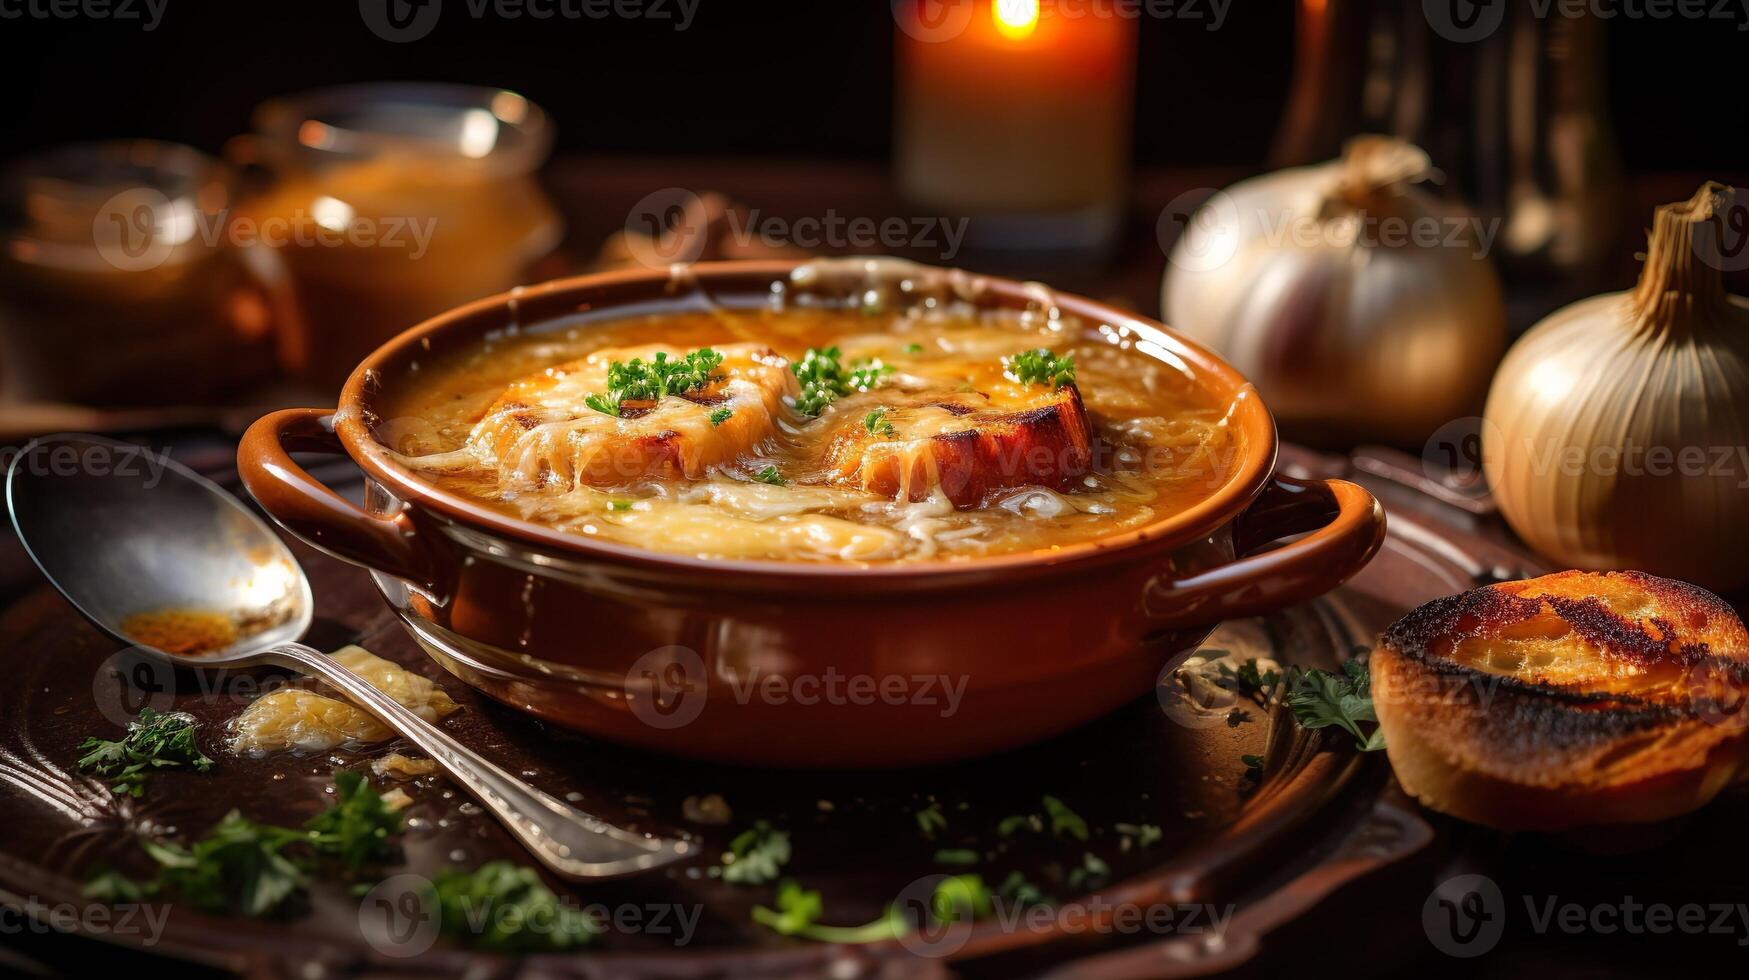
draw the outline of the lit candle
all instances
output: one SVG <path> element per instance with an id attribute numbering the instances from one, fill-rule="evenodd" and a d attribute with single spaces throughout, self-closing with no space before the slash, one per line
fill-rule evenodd
<path id="1" fill-rule="evenodd" d="M 1040 3 L 1036 0 L 919 0 L 918 5 L 899 4 L 896 168 L 901 190 L 912 203 L 973 217 L 970 232 L 975 241 L 981 228 L 1012 247 L 1098 245 L 1115 234 L 1127 184 L 1136 21 L 1112 5 Z"/>

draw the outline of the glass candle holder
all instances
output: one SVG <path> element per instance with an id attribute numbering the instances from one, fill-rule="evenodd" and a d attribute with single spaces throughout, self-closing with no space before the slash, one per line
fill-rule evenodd
<path id="1" fill-rule="evenodd" d="M 912 204 L 970 218 L 966 241 L 976 247 L 1038 250 L 1101 249 L 1113 240 L 1119 227 L 1128 184 L 1136 24 L 1117 4 L 1041 4 L 1034 0 L 920 0 L 894 5 L 898 20 L 895 167 L 901 192 Z"/>
<path id="2" fill-rule="evenodd" d="M 78 144 L 50 149 L 15 161 L 0 174 L 0 391 L 7 401 L 46 401 L 118 406 L 198 402 L 262 377 L 271 372 L 268 301 L 227 241 L 225 222 L 232 192 L 227 171 L 218 161 L 189 147 L 142 139 Z"/>
<path id="3" fill-rule="evenodd" d="M 255 114 L 255 133 L 233 140 L 226 153 L 256 177 L 257 188 L 239 209 L 238 235 L 251 238 L 250 256 L 261 272 L 278 282 L 276 313 L 279 360 L 290 376 L 325 387 L 337 386 L 361 358 L 390 337 L 446 309 L 509 289 L 525 280 L 528 265 L 557 246 L 562 223 L 533 177 L 550 150 L 552 134 L 545 112 L 519 95 L 499 89 L 430 84 L 372 84 L 324 90 L 265 103 Z"/>

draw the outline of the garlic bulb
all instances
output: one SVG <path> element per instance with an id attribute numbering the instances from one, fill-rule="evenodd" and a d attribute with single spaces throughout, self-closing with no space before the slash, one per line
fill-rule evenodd
<path id="1" fill-rule="evenodd" d="M 1718 244 L 1732 240 L 1722 221 L 1731 201 L 1728 187 L 1708 183 L 1689 201 L 1658 208 L 1646 260 L 1635 290 L 1587 298 L 1553 313 L 1524 336 L 1504 360 L 1488 398 L 1482 442 L 1484 468 L 1500 510 L 1520 537 L 1541 553 L 1563 564 L 1589 569 L 1629 568 L 1680 578 L 1721 592 L 1749 582 L 1749 301 L 1724 293 Z"/>
<path id="2" fill-rule="evenodd" d="M 1372 440 L 1417 446 L 1444 423 L 1476 412 L 1505 342 L 1505 314 L 1499 282 L 1486 253 L 1493 228 L 1409 185 L 1431 173 L 1427 155 L 1412 145 L 1382 136 L 1353 139 L 1339 161 L 1260 176 L 1218 193 L 1197 211 L 1172 250 L 1162 298 L 1167 323 L 1214 349 L 1255 384 L 1289 437 L 1327 445 Z"/>

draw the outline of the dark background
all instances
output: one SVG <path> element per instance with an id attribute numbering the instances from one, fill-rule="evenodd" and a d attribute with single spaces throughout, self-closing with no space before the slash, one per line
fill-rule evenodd
<path id="1" fill-rule="evenodd" d="M 365 27 L 356 0 L 168 0 L 158 29 L 144 33 L 136 20 L 0 18 L 0 79 L 12 95 L 0 136 L 0 158 L 31 148 L 75 139 L 138 136 L 184 141 L 210 151 L 247 126 L 251 107 L 268 97 L 326 84 L 385 79 L 447 80 L 512 87 L 546 107 L 558 123 L 559 153 L 788 155 L 879 161 L 889 154 L 894 28 L 888 0 L 700 0 L 690 30 L 676 32 L 673 21 L 471 18 L 465 0 L 442 0 L 445 12 L 429 37 L 405 45 L 383 41 Z M 1290 77 L 1294 4 L 1287 0 L 1234 0 L 1220 31 L 1205 31 L 1206 21 L 1141 17 L 1136 110 L 1136 161 L 1145 166 L 1261 165 L 1282 112 Z M 1630 170 L 1742 171 L 1749 143 L 1749 101 L 1742 87 L 1749 37 L 1734 20 L 1614 19 L 1608 23 L 1608 100 L 1624 162 Z M 4 11 L 52 0 L 0 0 Z"/>

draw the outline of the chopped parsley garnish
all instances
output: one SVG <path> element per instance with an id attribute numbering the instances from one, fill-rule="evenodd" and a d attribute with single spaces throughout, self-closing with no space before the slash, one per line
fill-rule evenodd
<path id="1" fill-rule="evenodd" d="M 915 818 L 919 831 L 926 839 L 934 840 L 937 833 L 947 828 L 947 821 L 939 803 L 931 803 L 928 807 L 916 812 Z"/>
<path id="2" fill-rule="evenodd" d="M 801 390 L 794 403 L 796 410 L 803 415 L 818 416 L 828 404 L 853 392 L 871 390 L 878 386 L 881 377 L 894 369 L 877 360 L 859 360 L 846 369 L 841 362 L 842 352 L 837 346 L 822 349 L 810 348 L 800 361 L 792 363 L 791 369 L 800 384 Z"/>
<path id="3" fill-rule="evenodd" d="M 709 416 L 709 421 L 713 427 L 719 426 L 733 415 L 733 410 L 726 407 L 713 410 Z"/>
<path id="4" fill-rule="evenodd" d="M 1090 835 L 1086 821 L 1055 797 L 1043 796 L 1042 802 L 1050 823 L 1050 829 L 1053 836 L 1061 838 L 1066 835 L 1071 836 L 1078 840 L 1086 841 Z"/>
<path id="5" fill-rule="evenodd" d="M 1156 825 L 1144 824 L 1116 823 L 1114 828 L 1122 838 L 1120 849 L 1127 853 L 1134 847 L 1148 848 L 1163 839 L 1163 829 Z"/>
<path id="6" fill-rule="evenodd" d="M 257 823 L 232 810 L 202 838 L 186 846 L 162 839 L 142 839 L 141 846 L 160 867 L 155 878 L 138 883 L 112 871 L 103 871 L 86 880 L 85 895 L 99 901 L 135 901 L 142 896 L 164 892 L 209 911 L 232 910 L 248 916 L 265 916 L 285 911 L 304 898 L 308 874 L 324 859 L 340 862 L 352 873 L 370 865 L 399 861 L 401 849 L 389 839 L 401 831 L 401 819 L 360 775 L 336 772 L 337 802 L 299 829 Z"/>
<path id="7" fill-rule="evenodd" d="M 723 865 L 722 878 L 730 883 L 756 885 L 776 880 L 782 867 L 791 858 L 791 846 L 788 832 L 773 829 L 767 821 L 759 820 L 752 827 L 735 837 L 722 857 Z"/>
<path id="8" fill-rule="evenodd" d="M 1344 662 L 1341 675 L 1318 669 L 1297 672 L 1290 679 L 1286 701 L 1301 726 L 1307 729 L 1319 729 L 1332 726 L 1340 727 L 1352 735 L 1361 751 L 1374 751 L 1384 748 L 1384 731 L 1378 726 L 1370 691 L 1370 675 L 1366 664 L 1358 659 Z M 1361 727 L 1362 722 L 1374 726 L 1370 733 Z"/>
<path id="9" fill-rule="evenodd" d="M 629 500 L 613 499 L 608 502 L 609 511 L 630 511 L 633 507 L 633 501 Z"/>
<path id="10" fill-rule="evenodd" d="M 1028 881 L 1020 871 L 1013 871 L 998 885 L 998 894 L 1022 907 L 1050 904 L 1051 900 L 1040 888 Z"/>
<path id="11" fill-rule="evenodd" d="M 879 407 L 872 410 L 865 415 L 863 422 L 865 428 L 870 434 L 892 437 L 895 433 L 895 428 L 892 423 L 886 420 L 888 409 L 884 407 Z"/>
<path id="12" fill-rule="evenodd" d="M 619 416 L 622 403 L 626 401 L 654 401 L 671 394 L 679 394 L 707 386 L 723 360 L 722 355 L 709 348 L 699 348 L 677 359 L 671 359 L 666 352 L 657 352 L 648 363 L 637 357 L 628 362 L 613 361 L 609 364 L 606 381 L 609 390 L 604 394 L 592 394 L 585 399 L 586 406 L 609 416 Z"/>
<path id="13" fill-rule="evenodd" d="M 935 852 L 933 858 L 936 863 L 959 865 L 974 865 L 981 859 L 977 850 L 961 848 L 962 849 L 940 849 Z"/>
<path id="14" fill-rule="evenodd" d="M 475 947 L 498 952 L 560 951 L 590 944 L 601 930 L 595 920 L 573 904 L 561 900 L 531 868 L 503 860 L 490 862 L 471 872 L 448 869 L 440 870 L 433 879 L 432 892 L 439 910 L 441 931 L 469 940 Z"/>
<path id="15" fill-rule="evenodd" d="M 144 840 L 141 845 L 161 867 L 157 879 L 144 887 L 153 892 L 165 891 L 210 912 L 231 909 L 253 918 L 277 913 L 303 897 L 306 880 L 304 867 L 284 852 L 305 836 L 297 830 L 254 823 L 232 809 L 207 835 L 186 848 L 164 840 Z"/>
<path id="16" fill-rule="evenodd" d="M 1218 669 L 1222 680 L 1230 683 L 1239 695 L 1260 702 L 1267 702 L 1275 693 L 1281 678 L 1280 673 L 1274 668 L 1261 672 L 1256 658 L 1249 658 L 1236 669 L 1224 661 L 1219 664 Z"/>
<path id="17" fill-rule="evenodd" d="M 1091 852 L 1085 852 L 1081 866 L 1071 870 L 1067 880 L 1068 885 L 1071 889 L 1098 888 L 1109 878 L 1110 868 L 1104 861 Z"/>
<path id="18" fill-rule="evenodd" d="M 881 918 L 861 926 L 834 926 L 817 923 L 824 907 L 819 892 L 802 888 L 795 880 L 786 880 L 778 888 L 775 909 L 758 906 L 752 910 L 752 920 L 780 934 L 836 944 L 866 944 L 900 937 L 908 933 L 911 927 L 896 905 L 890 905 Z M 946 923 L 988 916 L 993 908 L 991 893 L 978 874 L 963 874 L 945 878 L 937 884 L 929 903 L 929 916 L 937 922 Z"/>
<path id="19" fill-rule="evenodd" d="M 752 476 L 758 482 L 776 486 L 786 486 L 788 482 L 774 466 L 768 466 Z"/>
<path id="20" fill-rule="evenodd" d="M 400 847 L 389 839 L 401 831 L 401 818 L 368 783 L 362 775 L 340 770 L 333 775 L 336 788 L 336 804 L 305 823 L 309 842 L 318 853 L 338 859 L 354 872 L 372 864 L 397 863 L 403 858 Z"/>
<path id="21" fill-rule="evenodd" d="M 1023 814 L 1006 817 L 997 825 L 997 833 L 1005 838 L 1023 830 L 1029 830 L 1033 832 L 1043 832 L 1044 826 L 1042 818 L 1035 814 Z"/>
<path id="22" fill-rule="evenodd" d="M 921 353 L 924 349 L 922 344 L 914 342 L 906 345 L 905 352 L 911 354 Z"/>
<path id="23" fill-rule="evenodd" d="M 1042 385 L 1054 389 L 1075 382 L 1075 365 L 1073 355 L 1058 355 L 1044 347 L 1015 354 L 1003 359 L 1005 375 L 1017 383 Z"/>
<path id="24" fill-rule="evenodd" d="M 101 740 L 90 736 L 78 746 L 84 753 L 77 762 L 78 768 L 112 780 L 111 789 L 115 794 L 141 797 L 148 774 L 157 769 L 188 767 L 200 772 L 209 771 L 215 763 L 201 752 L 195 736 L 197 723 L 191 716 L 181 713 L 160 713 L 147 706 L 130 725 L 122 740 Z"/>

